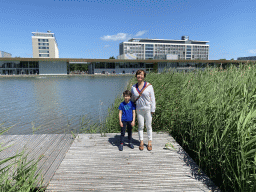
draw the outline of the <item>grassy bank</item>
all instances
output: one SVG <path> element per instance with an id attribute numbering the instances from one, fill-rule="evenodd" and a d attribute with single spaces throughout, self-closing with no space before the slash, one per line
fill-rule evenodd
<path id="1" fill-rule="evenodd" d="M 226 69 L 216 68 L 215 69 L 207 68 L 204 72 L 200 71 L 196 73 L 179 73 L 167 72 L 160 74 L 148 73 L 145 80 L 151 83 L 154 88 L 156 100 L 156 112 L 153 118 L 153 131 L 168 131 L 175 139 L 189 154 L 206 174 L 224 191 L 256 191 L 256 137 L 255 122 L 256 112 L 255 108 L 256 86 L 255 88 L 256 81 L 255 77 L 256 71 L 256 66 L 249 63 L 245 66 L 240 65 L 239 68 L 232 66 Z M 124 100 L 118 97 L 110 110 L 106 123 L 108 132 L 121 132 L 118 123 L 118 105 Z M 136 83 L 135 78 L 133 78 L 131 84 Z M 137 131 L 137 125 L 133 130 Z M 129 91 L 131 85 L 128 85 Z"/>

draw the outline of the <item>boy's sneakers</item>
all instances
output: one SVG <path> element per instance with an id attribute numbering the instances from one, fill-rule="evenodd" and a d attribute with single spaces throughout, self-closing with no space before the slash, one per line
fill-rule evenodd
<path id="1" fill-rule="evenodd" d="M 119 151 L 123 151 L 123 144 L 120 144 L 119 147 Z M 134 149 L 134 145 L 131 143 L 129 143 L 128 146 L 132 149 Z"/>
<path id="2" fill-rule="evenodd" d="M 132 143 L 129 143 L 128 146 L 132 149 L 134 149 L 134 147 Z"/>
<path id="3" fill-rule="evenodd" d="M 120 144 L 119 147 L 119 151 L 123 151 L 123 144 Z"/>

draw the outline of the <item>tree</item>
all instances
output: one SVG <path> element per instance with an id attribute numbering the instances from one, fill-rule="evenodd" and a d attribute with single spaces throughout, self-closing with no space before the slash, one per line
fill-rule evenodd
<path id="1" fill-rule="evenodd" d="M 113 56 L 109 57 L 109 59 L 116 59 L 114 58 L 116 57 Z"/>

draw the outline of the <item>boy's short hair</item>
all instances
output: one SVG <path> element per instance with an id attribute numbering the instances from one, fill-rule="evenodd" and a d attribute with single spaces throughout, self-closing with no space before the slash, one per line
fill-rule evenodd
<path id="1" fill-rule="evenodd" d="M 146 77 L 146 72 L 143 70 L 137 70 L 137 73 L 136 71 L 135 77 L 138 77 L 136 76 L 142 72 L 144 73 L 144 77 Z"/>
<path id="2" fill-rule="evenodd" d="M 127 90 L 123 92 L 123 98 L 126 94 L 127 95 L 131 97 L 132 95 L 131 91 Z"/>

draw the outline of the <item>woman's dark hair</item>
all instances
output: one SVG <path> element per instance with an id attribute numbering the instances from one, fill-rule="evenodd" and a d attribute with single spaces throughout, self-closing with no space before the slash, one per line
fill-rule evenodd
<path id="1" fill-rule="evenodd" d="M 135 77 L 138 77 L 136 76 L 142 72 L 144 73 L 144 77 L 146 77 L 146 72 L 143 70 L 137 70 L 137 73 L 136 71 Z"/>
<path id="2" fill-rule="evenodd" d="M 124 98 L 126 94 L 127 95 L 131 97 L 132 97 L 132 93 L 128 90 L 127 90 L 123 92 L 123 96 Z"/>

